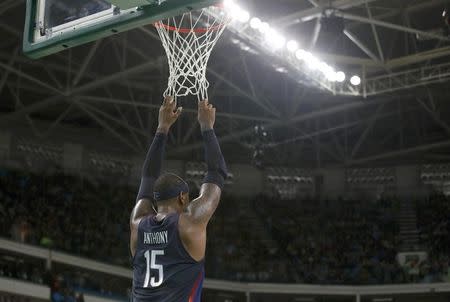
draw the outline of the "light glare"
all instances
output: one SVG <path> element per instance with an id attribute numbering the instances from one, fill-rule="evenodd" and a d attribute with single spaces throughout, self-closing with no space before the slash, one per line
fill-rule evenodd
<path id="1" fill-rule="evenodd" d="M 290 40 L 287 44 L 287 49 L 292 52 L 298 51 L 297 50 L 299 47 L 298 42 L 294 40 Z"/>
<path id="2" fill-rule="evenodd" d="M 352 76 L 350 80 L 350 83 L 355 86 L 357 86 L 361 84 L 361 78 L 359 76 L 355 75 L 356 76 Z"/>
<path id="3" fill-rule="evenodd" d="M 279 33 L 273 29 L 270 29 L 266 32 L 265 37 L 266 41 L 273 49 L 274 50 L 278 50 L 284 47 L 286 43 L 286 39 Z"/>
<path id="4" fill-rule="evenodd" d="M 256 29 L 257 29 L 262 25 L 262 21 L 258 18 L 255 17 L 251 19 L 250 24 L 251 28 Z"/>
<path id="5" fill-rule="evenodd" d="M 298 49 L 300 50 L 297 50 L 295 54 L 298 60 L 303 61 L 301 60 L 305 60 L 306 56 L 306 51 L 302 49 Z"/>
<path id="6" fill-rule="evenodd" d="M 228 13 L 231 17 L 232 18 L 240 21 L 245 11 L 235 3 L 232 1 L 227 2 L 229 3 L 224 3 L 224 6 Z"/>
<path id="7" fill-rule="evenodd" d="M 241 22 L 244 23 L 248 22 L 250 20 L 250 16 L 249 12 L 245 10 L 241 10 L 239 14 L 237 19 Z"/>
<path id="8" fill-rule="evenodd" d="M 265 33 L 269 32 L 270 28 L 270 25 L 266 22 L 262 22 L 260 26 L 259 27 L 259 31 L 263 34 L 267 34 Z"/>
<path id="9" fill-rule="evenodd" d="M 345 73 L 341 71 L 340 71 L 336 73 L 336 78 L 337 82 L 341 83 L 345 81 L 346 77 Z"/>
<path id="10" fill-rule="evenodd" d="M 333 70 L 334 71 L 330 71 L 326 73 L 325 72 L 325 77 L 331 82 L 336 82 L 337 80 L 337 73 Z"/>
<path id="11" fill-rule="evenodd" d="M 224 0 L 223 4 L 225 8 L 229 8 L 230 6 L 234 5 L 234 1 L 232 0 Z"/>
<path id="12" fill-rule="evenodd" d="M 261 33 L 267 46 L 274 51 L 282 49 L 284 47 L 300 61 L 304 63 L 310 70 L 317 71 L 316 74 L 321 73 L 327 79 L 332 82 L 336 82 L 343 83 L 347 78 L 346 74 L 342 71 L 336 72 L 335 69 L 326 63 L 320 60 L 311 53 L 303 49 L 299 49 L 299 43 L 295 40 L 291 40 L 287 41 L 285 37 L 270 26 L 267 22 L 263 22 L 260 18 L 254 17 L 252 18 L 249 12 L 243 9 L 233 0 L 224 0 L 223 3 L 225 9 L 232 18 L 237 21 L 243 23 L 249 22 L 251 28 Z M 350 78 L 350 83 L 354 86 L 360 85 L 362 80 L 359 76 L 355 75 Z"/>

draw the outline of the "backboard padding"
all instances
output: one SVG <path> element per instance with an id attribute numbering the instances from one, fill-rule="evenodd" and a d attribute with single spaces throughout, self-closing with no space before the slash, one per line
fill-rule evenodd
<path id="1" fill-rule="evenodd" d="M 219 1 L 215 0 L 168 0 L 161 3 L 137 7 L 127 10 L 121 10 L 115 7 L 108 16 L 98 17 L 94 15 L 90 17 L 86 17 L 88 21 L 83 24 L 81 18 L 76 25 L 67 27 L 63 31 L 55 33 L 46 28 L 42 29 L 42 24 L 39 24 L 38 16 L 43 13 L 42 0 L 27 0 L 25 27 L 24 31 L 23 50 L 28 57 L 36 59 L 42 57 L 70 48 L 135 28 L 147 25 L 168 17 L 178 15 L 190 10 L 194 10 L 213 5 Z"/>

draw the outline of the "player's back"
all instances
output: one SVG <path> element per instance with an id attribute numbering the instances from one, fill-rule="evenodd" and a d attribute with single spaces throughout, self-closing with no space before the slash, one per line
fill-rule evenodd
<path id="1" fill-rule="evenodd" d="M 143 218 L 139 224 L 138 231 L 138 240 L 136 252 L 133 261 L 133 301 L 172 302 L 199 302 L 204 276 L 204 261 L 198 262 L 193 259 L 185 249 L 179 235 L 178 224 L 179 214 L 172 214 L 167 216 L 161 221 L 157 221 L 154 215 Z"/>

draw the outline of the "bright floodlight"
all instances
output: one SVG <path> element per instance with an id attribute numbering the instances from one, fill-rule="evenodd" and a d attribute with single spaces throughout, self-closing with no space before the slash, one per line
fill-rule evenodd
<path id="1" fill-rule="evenodd" d="M 344 72 L 340 71 L 336 73 L 336 81 L 340 83 L 344 82 L 346 78 L 346 76 Z"/>
<path id="2" fill-rule="evenodd" d="M 335 73 L 335 70 L 330 66 L 326 63 L 324 62 L 320 62 L 318 70 L 319 69 L 323 74 L 327 75 L 328 74 Z"/>
<path id="3" fill-rule="evenodd" d="M 336 82 L 337 80 L 337 73 L 333 70 L 331 70 L 324 73 L 326 78 L 331 82 Z"/>
<path id="4" fill-rule="evenodd" d="M 297 50 L 295 54 L 298 60 L 303 61 L 301 60 L 305 60 L 306 56 L 306 51 L 302 49 L 298 49 L 300 50 Z"/>
<path id="5" fill-rule="evenodd" d="M 224 0 L 223 5 L 225 9 L 229 12 L 235 7 L 236 7 L 236 5 L 234 1 L 232 0 Z"/>
<path id="6" fill-rule="evenodd" d="M 262 22 L 259 18 L 255 17 L 251 19 L 250 24 L 251 28 L 256 29 L 257 29 L 261 26 Z"/>
<path id="7" fill-rule="evenodd" d="M 297 50 L 299 47 L 298 42 L 294 40 L 289 40 L 291 41 L 288 41 L 286 46 L 289 51 L 293 52 L 297 51 Z"/>
<path id="8" fill-rule="evenodd" d="M 322 62 L 317 58 L 315 56 L 308 52 L 306 52 L 305 63 L 306 61 L 307 67 L 308 67 L 313 70 L 316 70 L 320 68 Z"/>
<path id="9" fill-rule="evenodd" d="M 269 32 L 270 28 L 270 25 L 266 22 L 262 22 L 259 27 L 259 31 L 263 34 L 267 34 L 265 33 Z"/>
<path id="10" fill-rule="evenodd" d="M 355 75 L 356 76 L 352 76 L 350 80 L 350 82 L 352 85 L 357 86 L 361 84 L 361 79 L 360 77 Z"/>
<path id="11" fill-rule="evenodd" d="M 232 18 L 235 19 L 240 20 L 241 18 L 241 17 L 245 11 L 238 6 L 235 2 L 230 0 L 224 2 L 224 6 L 227 11 Z"/>
<path id="12" fill-rule="evenodd" d="M 286 43 L 286 39 L 279 33 L 276 31 L 272 29 L 271 29 L 267 31 L 265 35 L 266 42 L 267 42 L 269 46 L 271 46 L 273 50 L 278 50 L 284 47 Z"/>
<path id="13" fill-rule="evenodd" d="M 241 9 L 240 13 L 239 14 L 237 19 L 241 22 L 244 23 L 248 22 L 250 19 L 250 15 L 248 11 Z"/>

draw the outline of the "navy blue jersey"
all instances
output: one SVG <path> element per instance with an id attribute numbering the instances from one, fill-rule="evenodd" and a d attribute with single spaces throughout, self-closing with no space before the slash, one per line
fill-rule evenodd
<path id="1" fill-rule="evenodd" d="M 201 293 L 204 276 L 204 261 L 198 262 L 193 259 L 185 249 L 179 235 L 178 226 L 179 214 L 172 214 L 167 216 L 161 221 L 157 221 L 154 216 L 145 217 L 140 222 L 138 228 L 138 240 L 136 252 L 133 261 L 133 290 L 132 294 L 134 302 L 200 302 Z"/>

